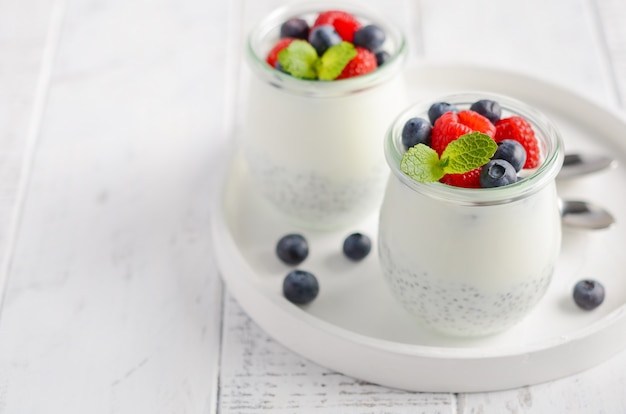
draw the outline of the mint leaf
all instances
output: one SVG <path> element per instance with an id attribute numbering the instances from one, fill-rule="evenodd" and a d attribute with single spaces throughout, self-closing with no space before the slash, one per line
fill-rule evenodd
<path id="1" fill-rule="evenodd" d="M 495 152 L 498 146 L 492 138 L 485 134 L 478 132 L 473 132 L 464 135 L 449 143 L 441 155 L 441 162 L 444 163 L 443 169 L 446 174 L 459 174 L 467 172 L 486 164 L 491 158 Z"/>
<path id="2" fill-rule="evenodd" d="M 404 153 L 400 165 L 401 170 L 414 180 L 421 182 L 432 182 L 439 181 L 445 174 L 462 174 L 477 168 L 487 163 L 495 152 L 498 146 L 492 138 L 485 134 L 478 132 L 473 132 L 464 135 L 449 143 L 440 158 L 435 150 L 424 144 L 419 144 L 411 148 Z"/>
<path id="3" fill-rule="evenodd" d="M 437 152 L 425 144 L 419 144 L 408 149 L 404 154 L 401 161 L 400 167 L 403 172 L 413 179 L 420 182 L 435 182 L 442 178 L 445 174 L 441 165 Z"/>
<path id="4" fill-rule="evenodd" d="M 278 60 L 283 69 L 290 74 L 295 77 L 303 79 L 317 79 L 316 64 L 318 57 L 317 52 L 313 46 L 304 40 L 295 40 L 289 44 L 289 46 L 278 53 Z"/>
<path id="5" fill-rule="evenodd" d="M 343 42 L 332 46 L 326 50 L 316 64 L 317 73 L 320 80 L 334 80 L 340 75 L 350 60 L 352 60 L 357 54 L 356 49 L 352 43 L 343 41 Z"/>

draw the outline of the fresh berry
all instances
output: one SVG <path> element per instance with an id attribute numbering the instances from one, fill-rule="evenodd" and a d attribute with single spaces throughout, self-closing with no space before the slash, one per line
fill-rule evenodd
<path id="1" fill-rule="evenodd" d="M 343 252 L 345 256 L 354 261 L 358 261 L 363 259 L 370 253 L 372 245 L 370 238 L 366 235 L 357 232 L 350 235 L 344 240 L 343 247 Z"/>
<path id="2" fill-rule="evenodd" d="M 313 28 L 324 25 L 332 25 L 343 40 L 353 43 L 354 34 L 361 26 L 358 20 L 353 16 L 347 12 L 335 10 L 330 10 L 319 14 L 312 27 Z"/>
<path id="3" fill-rule="evenodd" d="M 462 135 L 473 132 L 471 128 L 460 123 L 458 118 L 458 114 L 454 112 L 447 112 L 437 118 L 434 124 L 431 135 L 431 146 L 441 157 L 441 155 L 449 143 L 455 140 Z"/>
<path id="4" fill-rule="evenodd" d="M 306 40 L 308 37 L 310 29 L 308 23 L 304 19 L 298 18 L 291 18 L 286 21 L 281 25 L 280 32 L 280 38 L 296 38 Z"/>
<path id="5" fill-rule="evenodd" d="M 362 27 L 354 33 L 353 42 L 355 46 L 363 47 L 373 52 L 377 52 L 384 43 L 386 38 L 386 34 L 379 26 L 373 25 L 367 25 Z"/>
<path id="6" fill-rule="evenodd" d="M 443 176 L 440 180 L 440 182 L 451 186 L 469 188 L 481 188 L 480 179 L 481 171 L 483 167 L 479 167 L 462 174 L 447 174 Z"/>
<path id="7" fill-rule="evenodd" d="M 377 63 L 375 55 L 367 49 L 356 46 L 357 56 L 350 60 L 341 73 L 336 79 L 344 79 L 363 75 L 372 72 L 377 69 Z"/>
<path id="8" fill-rule="evenodd" d="M 500 159 L 495 159 L 490 161 L 482 167 L 482 170 L 480 176 L 480 184 L 481 188 L 491 188 L 505 186 L 517 182 L 517 175 L 514 167 L 507 161 Z"/>
<path id="9" fill-rule="evenodd" d="M 573 297 L 576 304 L 581 308 L 585 310 L 591 310 L 596 308 L 604 301 L 605 295 L 605 290 L 603 286 L 600 282 L 589 279 L 578 281 L 575 286 L 573 292 Z"/>
<path id="10" fill-rule="evenodd" d="M 304 261 L 308 255 L 309 249 L 307 240 L 301 234 L 289 234 L 282 237 L 278 242 L 276 246 L 276 255 L 285 263 L 291 265 L 297 265 Z"/>
<path id="11" fill-rule="evenodd" d="M 390 53 L 386 51 L 382 50 L 375 53 L 376 60 L 377 62 L 377 66 L 379 67 L 386 63 L 391 57 Z"/>
<path id="12" fill-rule="evenodd" d="M 278 61 L 278 53 L 289 46 L 296 38 L 283 38 L 278 41 L 270 51 L 266 57 L 266 61 L 272 68 L 276 68 L 276 64 Z"/>
<path id="13" fill-rule="evenodd" d="M 433 126 L 438 118 L 442 115 L 447 112 L 459 112 L 458 108 L 454 105 L 446 102 L 438 102 L 431 105 L 428 112 L 428 116 L 430 121 Z"/>
<path id="14" fill-rule="evenodd" d="M 496 123 L 496 132 L 494 138 L 497 142 L 507 139 L 512 139 L 520 143 L 526 151 L 527 157 L 523 168 L 535 168 L 539 165 L 540 157 L 540 149 L 537 139 L 530 123 L 520 116 L 513 116 L 508 118 L 502 119 Z"/>
<path id="15" fill-rule="evenodd" d="M 480 132 L 493 137 L 495 133 L 495 126 L 485 117 L 474 111 L 468 110 L 463 110 L 458 113 L 458 122 L 468 127 L 474 131 Z"/>
<path id="16" fill-rule="evenodd" d="M 283 282 L 283 294 L 287 300 L 295 304 L 304 305 L 313 301 L 317 296 L 319 292 L 319 284 L 315 276 L 309 272 L 301 270 L 294 270 L 288 273 Z"/>
<path id="17" fill-rule="evenodd" d="M 498 148 L 491 159 L 500 159 L 508 161 L 515 169 L 517 173 L 522 169 L 525 163 L 526 159 L 526 152 L 523 146 L 518 142 L 514 140 L 509 139 L 505 139 L 498 143 Z"/>
<path id="18" fill-rule="evenodd" d="M 474 103 L 470 106 L 470 110 L 477 112 L 482 115 L 488 119 L 494 124 L 500 120 L 502 111 L 499 103 L 495 101 L 487 99 L 483 99 Z"/>
<path id="19" fill-rule="evenodd" d="M 308 42 L 317 50 L 318 56 L 322 56 L 327 49 L 334 45 L 341 43 L 342 39 L 336 31 L 333 26 L 329 25 L 321 25 L 323 26 L 318 26 L 312 29 L 309 35 Z"/>
<path id="20" fill-rule="evenodd" d="M 429 122 L 422 118 L 415 117 L 408 120 L 405 124 L 402 131 L 402 142 L 406 150 L 407 149 L 421 143 L 430 146 L 432 128 Z"/>

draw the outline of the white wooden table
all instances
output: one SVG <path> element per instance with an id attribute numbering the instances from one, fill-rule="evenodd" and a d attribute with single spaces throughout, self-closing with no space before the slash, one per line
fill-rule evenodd
<path id="1" fill-rule="evenodd" d="M 0 2 L 0 278 L 2 304 L 0 316 L 0 413 L 305 413 L 626 413 L 626 351 L 586 372 L 556 381 L 509 391 L 472 394 L 411 393 L 368 384 L 314 364 L 283 348 L 256 326 L 222 286 L 213 254 L 209 216 L 216 175 L 231 140 L 235 117 L 244 35 L 253 23 L 282 2 L 276 0 L 4 0 Z M 368 0 L 403 27 L 410 39 L 410 63 L 429 61 L 475 63 L 532 74 L 566 87 L 602 104 L 626 110 L 626 3 L 622 0 Z"/>

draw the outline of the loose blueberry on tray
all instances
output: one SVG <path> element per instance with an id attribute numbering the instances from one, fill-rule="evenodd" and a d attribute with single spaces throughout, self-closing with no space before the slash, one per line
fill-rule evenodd
<path id="1" fill-rule="evenodd" d="M 288 273 L 283 282 L 283 293 L 286 299 L 295 304 L 304 305 L 313 301 L 317 296 L 319 292 L 319 285 L 317 279 L 312 273 L 302 270 L 294 270 Z"/>
<path id="2" fill-rule="evenodd" d="M 578 282 L 574 287 L 573 296 L 575 302 L 581 309 L 590 310 L 597 308 L 604 301 L 605 295 L 605 290 L 603 286 L 600 282 L 590 279 L 586 279 Z"/>
<path id="3" fill-rule="evenodd" d="M 358 261 L 363 259 L 370 253 L 372 245 L 370 238 L 368 236 L 358 232 L 350 235 L 344 240 L 343 247 L 343 251 L 346 257 L 354 261 Z"/>
<path id="4" fill-rule="evenodd" d="M 276 246 L 276 255 L 285 263 L 291 265 L 297 265 L 303 262 L 307 258 L 309 251 L 308 242 L 301 234 L 289 234 L 282 237 L 278 242 Z"/>

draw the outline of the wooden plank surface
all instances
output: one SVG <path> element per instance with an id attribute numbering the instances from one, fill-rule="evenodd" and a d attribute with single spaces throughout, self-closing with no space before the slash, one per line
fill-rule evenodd
<path id="1" fill-rule="evenodd" d="M 216 384 L 221 308 L 221 285 L 217 277 L 208 229 L 213 169 L 226 138 L 221 96 L 225 96 L 226 65 L 214 62 L 226 57 L 226 48 L 214 50 L 206 46 L 223 35 L 227 4 L 192 0 L 174 2 L 160 1 L 68 1 L 61 19 L 63 23 L 40 124 L 36 125 L 37 145 L 3 307 L 0 333 L 1 413 L 194 413 L 211 412 Z M 30 27 L 16 26 L 14 36 L 31 37 Z M 16 127 L 21 135 L 33 124 Z M 29 23 L 29 7 L 20 19 Z"/>

